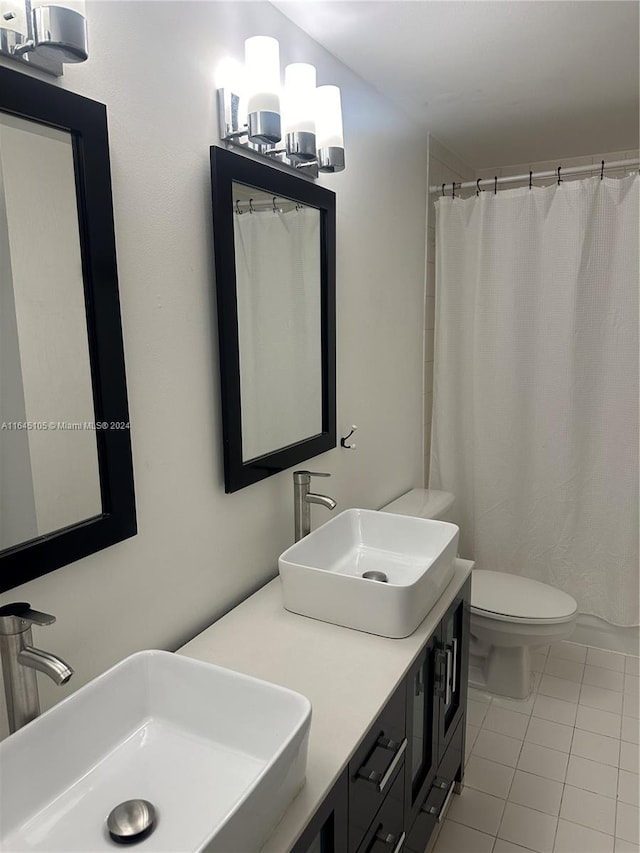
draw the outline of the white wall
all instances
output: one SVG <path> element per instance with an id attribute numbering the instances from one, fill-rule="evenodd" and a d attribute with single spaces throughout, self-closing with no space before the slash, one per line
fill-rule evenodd
<path id="1" fill-rule="evenodd" d="M 0 603 L 23 599 L 58 616 L 54 627 L 34 630 L 35 642 L 61 654 L 77 671 L 68 688 L 56 688 L 41 679 L 41 696 L 46 707 L 132 651 L 147 647 L 176 648 L 276 573 L 277 556 L 293 539 L 292 477 L 288 471 L 232 495 L 224 495 L 210 203 L 209 145 L 218 141 L 212 69 L 228 54 L 241 60 L 244 37 L 265 32 L 281 41 L 282 63 L 304 59 L 317 64 L 319 81 L 342 86 L 348 169 L 321 181 L 337 193 L 338 229 L 337 272 L 338 430 L 358 423 L 357 451 L 333 450 L 313 460 L 308 467 L 333 473 L 323 485 L 342 510 L 351 506 L 377 507 L 423 481 L 422 390 L 426 135 L 267 3 L 165 2 L 88 2 L 91 58 L 84 66 L 68 67 L 60 85 L 108 105 L 115 219 L 139 523 L 138 536 L 0 596 Z M 313 508 L 314 525 L 326 519 L 325 509 Z"/>

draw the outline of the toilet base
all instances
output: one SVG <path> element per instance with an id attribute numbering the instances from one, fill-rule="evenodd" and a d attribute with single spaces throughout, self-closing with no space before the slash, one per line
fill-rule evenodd
<path id="1" fill-rule="evenodd" d="M 523 699 L 529 699 L 535 688 L 535 674 L 532 670 L 529 674 L 527 688 L 524 696 L 518 697 L 514 696 L 509 686 L 507 685 L 510 692 L 498 694 L 495 688 L 492 691 L 487 682 L 487 659 L 486 654 L 481 656 L 477 655 L 470 658 L 469 663 L 469 687 L 479 690 L 483 693 L 500 695 L 512 699 L 518 698 Z"/>
<path id="2" fill-rule="evenodd" d="M 526 699 L 530 692 L 531 680 L 531 666 L 529 646 L 519 646 L 503 647 L 494 646 L 490 648 L 485 667 L 486 686 L 489 692 L 517 699 Z"/>

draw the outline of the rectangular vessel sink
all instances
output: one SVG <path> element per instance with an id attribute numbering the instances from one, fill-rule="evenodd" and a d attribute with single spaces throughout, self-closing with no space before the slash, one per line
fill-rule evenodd
<path id="1" fill-rule="evenodd" d="M 163 651 L 143 651 L 126 658 L 0 744 L 0 849 L 10 851 L 45 851 L 51 853 L 121 852 L 124 846 L 111 839 L 105 822 L 110 812 L 117 804 L 136 797 L 151 801 L 157 812 L 156 828 L 144 839 L 126 846 L 142 853 L 213 851 L 220 853 L 258 851 L 304 783 L 311 708 L 308 699 L 290 690 L 216 666 Z"/>
<path id="2" fill-rule="evenodd" d="M 392 638 L 406 637 L 413 633 L 439 598 L 453 575 L 459 532 L 455 524 L 361 509 L 351 509 L 341 513 L 285 551 L 279 558 L 285 608 L 296 613 L 350 628 Z M 387 582 L 362 577 L 367 572 L 383 573 Z"/>

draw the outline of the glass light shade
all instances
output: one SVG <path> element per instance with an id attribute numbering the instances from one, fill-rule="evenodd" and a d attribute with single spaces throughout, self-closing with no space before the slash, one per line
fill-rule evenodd
<path id="1" fill-rule="evenodd" d="M 54 6 L 69 9 L 78 13 L 86 18 L 85 0 L 31 0 L 31 4 L 32 10 L 42 6 Z"/>
<path id="2" fill-rule="evenodd" d="M 316 87 L 316 70 L 313 65 L 305 63 L 294 63 L 286 66 L 285 71 L 285 81 L 283 103 L 283 121 L 285 133 L 298 133 L 303 132 L 315 134 L 315 124 L 314 95 Z"/>
<path id="3" fill-rule="evenodd" d="M 331 147 L 344 148 L 344 141 L 340 89 L 333 85 L 325 85 L 316 88 L 315 95 L 316 136 L 318 149 Z"/>
<path id="4" fill-rule="evenodd" d="M 247 92 L 247 112 L 251 113 L 265 111 L 280 114 L 280 77 L 279 44 L 277 40 L 271 37 L 263 36 L 255 36 L 245 40 L 245 67 Z"/>

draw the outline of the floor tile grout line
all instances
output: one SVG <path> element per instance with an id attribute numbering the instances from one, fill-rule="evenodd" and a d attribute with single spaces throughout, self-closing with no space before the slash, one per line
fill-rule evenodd
<path id="1" fill-rule="evenodd" d="M 502 764 L 502 762 L 494 761 L 497 764 L 508 767 L 513 770 L 511 781 L 505 798 L 496 796 L 480 789 L 474 789 L 498 799 L 503 799 L 503 805 L 497 832 L 493 839 L 492 851 L 494 851 L 498 840 L 500 839 L 500 833 L 504 819 L 504 815 L 508 804 L 521 805 L 510 800 L 510 796 L 512 791 L 516 774 L 520 768 L 518 767 L 524 747 L 525 743 L 529 743 L 534 746 L 540 746 L 563 754 L 567 756 L 567 764 L 564 771 L 563 779 L 560 783 L 562 788 L 559 810 L 557 815 L 550 815 L 549 812 L 545 812 L 532 806 L 522 806 L 536 812 L 554 818 L 556 822 L 555 826 L 552 850 L 555 851 L 560 819 L 594 832 L 603 832 L 593 827 L 565 817 L 561 817 L 561 812 L 567 787 L 573 787 L 580 791 L 592 794 L 596 796 L 615 801 L 614 814 L 614 833 L 602 833 L 616 840 L 616 834 L 618 811 L 618 804 L 623 801 L 618 799 L 618 791 L 620 775 L 620 768 L 622 744 L 627 743 L 631 746 L 638 746 L 630 741 L 622 741 L 622 728 L 618 737 L 614 737 L 585 729 L 577 727 L 577 712 L 579 706 L 593 710 L 611 714 L 620 717 L 622 722 L 624 708 L 621 708 L 619 713 L 610 711 L 605 708 L 599 708 L 588 705 L 580 701 L 583 684 L 589 684 L 583 681 L 587 666 L 597 666 L 597 664 L 590 664 L 587 662 L 590 646 L 586 646 L 587 651 L 582 666 L 582 679 L 579 683 L 559 676 L 550 676 L 571 683 L 576 683 L 580 684 L 580 690 L 577 702 L 568 703 L 576 705 L 576 716 L 571 726 L 572 732 L 568 754 L 552 747 L 534 743 L 526 740 L 534 716 L 533 709 L 538 695 L 545 696 L 546 694 L 539 692 L 540 684 L 546 672 L 546 663 L 551 656 L 551 644 L 544 655 L 545 661 L 545 665 L 542 672 L 538 673 L 537 670 L 532 671 L 532 681 L 533 685 L 531 693 L 528 699 L 533 700 L 530 711 L 526 711 L 521 708 L 503 708 L 499 705 L 494 705 L 493 701 L 495 697 L 489 696 L 489 700 L 486 704 L 486 710 L 481 723 L 478 727 L 478 737 L 482 730 L 496 734 L 503 734 L 500 732 L 496 732 L 484 726 L 491 707 L 518 713 L 529 718 L 522 738 L 511 738 L 520 740 L 520 748 L 519 748 L 515 766 Z M 604 762 L 599 762 L 594 759 L 588 759 L 573 752 L 576 730 L 595 736 L 607 737 L 618 742 L 618 753 L 617 764 L 614 768 L 616 774 L 615 795 L 612 797 L 597 791 L 590 791 L 577 785 L 569 785 L 567 781 L 569 764 L 573 755 L 579 758 L 583 758 L 587 761 L 591 761 L 596 764 Z M 625 656 L 625 662 L 623 672 L 623 691 L 627 674 L 637 677 L 634 673 L 627 673 L 626 666 L 626 657 L 636 657 L 634 656 Z M 556 720 L 547 720 L 546 718 L 535 716 L 536 719 L 553 724 L 560 725 L 568 725 L 565 723 L 560 723 Z M 588 685 L 601 690 L 609 690 L 609 692 L 618 693 L 624 692 L 617 690 L 613 690 L 595 685 Z M 521 772 L 529 774 L 541 779 L 547 778 L 528 771 L 521 770 Z M 599 667 L 600 669 L 618 672 L 622 671 L 604 667 Z M 549 696 L 549 698 L 567 702 L 568 700 L 557 697 Z M 475 749 L 475 743 L 468 758 L 469 760 L 473 754 Z M 474 827 L 466 827 L 481 832 Z M 483 757 L 476 754 L 476 757 L 483 758 Z M 613 765 L 604 764 L 609 767 Z M 490 761 L 493 759 L 483 759 Z M 634 804 L 629 804 L 632 808 Z M 569 661 L 575 663 L 577 661 Z M 634 771 L 627 771 L 631 773 Z"/>
<path id="2" fill-rule="evenodd" d="M 613 821 L 614 839 L 616 831 L 618 822 L 618 798 L 617 794 L 618 790 L 618 785 L 620 769 L 618 765 L 618 770 L 616 782 L 616 796 L 614 812 L 614 823 Z M 614 849 L 615 847 L 615 840 L 614 842 Z M 619 763 L 620 761 L 620 755 L 619 757 Z"/>
<path id="3" fill-rule="evenodd" d="M 591 826 L 584 824 L 580 823 L 576 821 L 566 817 L 562 817 L 562 819 L 574 825 L 606 835 L 615 840 L 616 837 L 615 832 L 615 821 L 614 824 L 614 833 L 609 833 L 604 831 L 600 829 L 596 829 Z"/>
<path id="4" fill-rule="evenodd" d="M 494 845 L 492 845 L 492 850 L 495 845 L 495 840 L 499 837 L 496 835 L 492 835 L 492 833 L 489 833 L 472 826 L 463 823 L 459 820 L 455 820 L 447 815 L 445 822 L 449 821 L 459 826 L 461 826 L 492 838 L 494 839 Z"/>
<path id="5" fill-rule="evenodd" d="M 513 775 L 509 787 L 503 810 L 496 837 L 498 837 L 503 823 L 506 810 L 506 806 L 509 801 L 509 799 L 518 768 L 527 733 L 533 717 L 533 705 L 532 710 L 529 716 L 529 721 L 525 730 L 520 749 L 517 757 Z M 539 683 L 539 681 L 537 686 L 534 678 L 532 694 L 537 696 L 537 690 Z M 555 842 L 555 832 L 554 834 L 554 844 Z M 550 650 L 549 646 L 548 653 Z"/>

